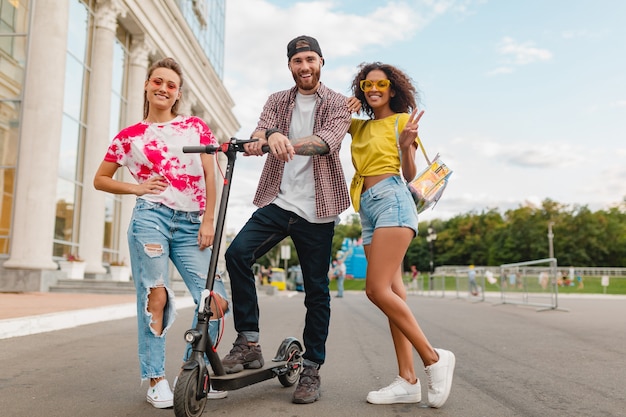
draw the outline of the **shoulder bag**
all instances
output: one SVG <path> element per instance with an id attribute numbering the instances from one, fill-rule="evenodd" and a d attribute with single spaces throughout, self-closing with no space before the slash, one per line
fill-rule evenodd
<path id="1" fill-rule="evenodd" d="M 420 172 L 412 181 L 406 183 L 416 205 L 417 212 L 420 213 L 433 206 L 438 202 L 447 186 L 449 178 L 453 171 L 449 169 L 441 159 L 438 153 L 433 161 L 429 159 L 418 134 L 417 139 L 418 145 L 428 165 L 425 169 Z M 397 117 L 395 125 L 396 142 L 400 158 L 400 162 L 402 161 L 400 145 L 399 146 L 398 119 Z"/>

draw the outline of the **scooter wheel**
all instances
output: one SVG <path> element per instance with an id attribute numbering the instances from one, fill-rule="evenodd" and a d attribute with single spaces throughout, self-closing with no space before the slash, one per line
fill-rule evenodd
<path id="1" fill-rule="evenodd" d="M 284 374 L 279 375 L 278 378 L 281 384 L 285 387 L 289 387 L 294 385 L 298 381 L 300 373 L 302 368 L 301 349 L 297 343 L 291 343 L 287 349 L 286 353 L 288 358 L 292 358 L 288 363 L 289 370 Z"/>
<path id="2" fill-rule="evenodd" d="M 201 416 L 204 410 L 207 400 L 206 396 L 199 400 L 197 399 L 198 387 L 198 374 L 199 370 L 197 367 L 190 370 L 183 370 L 177 380 L 174 392 L 174 409 L 176 417 L 197 417 Z"/>

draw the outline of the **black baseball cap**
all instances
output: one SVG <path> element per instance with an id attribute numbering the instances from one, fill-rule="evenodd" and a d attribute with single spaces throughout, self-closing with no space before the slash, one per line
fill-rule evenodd
<path id="1" fill-rule="evenodd" d="M 297 37 L 290 41 L 287 47 L 287 56 L 290 61 L 291 57 L 300 52 L 308 51 L 312 51 L 317 53 L 321 57 L 323 56 L 319 44 L 315 38 L 308 36 L 303 35 Z M 309 46 L 303 46 L 297 47 L 296 45 L 300 42 L 307 43 Z"/>

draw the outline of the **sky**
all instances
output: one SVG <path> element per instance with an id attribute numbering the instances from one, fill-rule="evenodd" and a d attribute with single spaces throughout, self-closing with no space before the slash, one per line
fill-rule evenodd
<path id="1" fill-rule="evenodd" d="M 420 214 L 420 222 L 495 209 L 501 212 L 527 205 L 539 206 L 546 198 L 571 208 L 586 206 L 593 211 L 608 209 L 626 199 L 626 0 L 426 0 L 392 1 L 347 0 L 341 1 L 228 0 L 226 4 L 225 73 L 224 82 L 236 105 L 233 110 L 242 127 L 235 137 L 248 138 L 254 129 L 268 94 L 293 87 L 294 81 L 287 66 L 286 45 L 293 38 L 303 34 L 315 37 L 319 42 L 326 62 L 320 74 L 323 84 L 349 97 L 349 87 L 360 63 L 378 61 L 400 67 L 414 80 L 419 92 L 419 107 L 425 111 L 419 126 L 419 135 L 431 159 L 437 152 L 454 172 L 440 202 L 432 209 Z M 265 157 L 237 157 L 227 216 L 227 232 L 237 232 L 254 211 L 252 202 Z M 345 136 L 340 155 L 348 185 L 354 172 L 350 157 L 350 135 Z M 416 158 L 419 169 L 426 165 L 418 151 Z M 354 213 L 352 207 L 342 214 L 342 220 Z"/>

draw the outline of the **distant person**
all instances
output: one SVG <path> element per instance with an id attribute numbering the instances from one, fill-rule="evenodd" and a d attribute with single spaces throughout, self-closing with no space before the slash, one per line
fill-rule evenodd
<path id="1" fill-rule="evenodd" d="M 501 268 L 500 277 L 500 284 L 502 289 L 506 289 L 507 287 L 507 275 L 508 271 L 506 270 L 502 270 Z"/>
<path id="2" fill-rule="evenodd" d="M 331 280 L 336 279 L 337 275 L 337 260 L 335 259 L 330 263 L 328 273 L 329 280 Z"/>
<path id="3" fill-rule="evenodd" d="M 214 237 L 214 214 L 216 198 L 213 157 L 207 154 L 188 154 L 181 152 L 184 145 L 216 145 L 217 141 L 208 126 L 199 118 L 177 114 L 183 89 L 183 73 L 178 63 L 171 58 L 165 58 L 153 64 L 149 69 L 144 85 L 144 117 L 142 121 L 124 129 L 115 136 L 94 178 L 95 189 L 115 194 L 129 194 L 138 196 L 128 230 L 128 237 L 132 274 L 137 296 L 138 350 L 141 379 L 150 381 L 146 400 L 157 408 L 173 407 L 173 394 L 165 375 L 166 334 L 173 324 L 176 314 L 173 289 L 169 280 L 168 267 L 171 260 L 182 277 L 197 307 L 191 327 L 196 326 L 198 303 L 205 288 Z M 209 331 L 213 340 L 217 342 L 219 318 L 229 309 L 223 282 L 218 275 L 215 279 L 213 306 L 214 318 L 210 320 Z M 113 177 L 121 166 L 126 166 L 137 183 L 123 182 Z M 207 398 L 224 398 L 227 392 L 210 390 Z M 184 362 L 190 357 L 192 345 L 187 345 Z"/>
<path id="4" fill-rule="evenodd" d="M 260 270 L 261 278 L 261 284 L 264 285 L 268 285 L 272 282 L 270 280 L 271 268 L 266 267 L 262 265 Z"/>
<path id="5" fill-rule="evenodd" d="M 416 90 L 408 76 L 396 67 L 378 62 L 360 65 L 359 70 L 352 83 L 352 93 L 362 104 L 368 119 L 353 119 L 350 127 L 352 159 L 355 171 L 350 190 L 353 205 L 361 219 L 363 244 L 367 260 L 366 295 L 388 318 L 398 366 L 398 375 L 390 385 L 367 395 L 367 401 L 374 404 L 417 403 L 421 401 L 421 386 L 414 369 L 413 348 L 417 351 L 424 365 L 428 381 L 428 406 L 441 407 L 446 401 L 450 393 L 456 357 L 450 351 L 432 347 L 406 302 L 406 290 L 402 275 L 402 263 L 410 243 L 417 233 L 418 220 L 416 207 L 400 173 L 409 181 L 416 175 L 415 154 L 417 147 L 418 123 L 423 114 L 416 106 Z"/>
<path id="6" fill-rule="evenodd" d="M 316 39 L 308 36 L 298 36 L 287 44 L 288 67 L 295 82 L 293 88 L 270 95 L 260 116 L 257 127 L 251 136 L 260 141 L 245 145 L 247 154 L 262 156 L 262 145 L 269 145 L 271 153 L 267 156 L 254 200 L 257 209 L 232 242 L 225 253 L 226 263 L 231 282 L 235 328 L 238 334 L 231 350 L 222 361 L 227 374 L 264 367 L 264 360 L 259 343 L 259 307 L 251 267 L 255 261 L 288 236 L 292 237 L 302 268 L 306 310 L 303 338 L 304 345 L 303 368 L 291 401 L 298 404 L 313 403 L 320 398 L 320 366 L 324 364 L 330 317 L 330 302 L 328 264 L 331 254 L 335 224 L 340 214 L 349 207 L 349 197 L 339 154 L 341 144 L 350 124 L 351 113 L 346 97 L 333 91 L 319 81 L 324 60 L 320 46 Z"/>
<path id="7" fill-rule="evenodd" d="M 300 264 L 293 266 L 294 278 L 295 290 L 299 292 L 303 292 L 304 288 L 303 284 L 304 284 L 301 266 Z"/>
<path id="8" fill-rule="evenodd" d="M 418 282 L 419 275 L 419 271 L 416 266 L 417 265 L 411 265 L 410 270 L 411 268 L 411 281 L 409 285 L 409 289 L 415 291 L 417 291 L 419 287 Z"/>
<path id="9" fill-rule="evenodd" d="M 543 290 L 547 289 L 549 281 L 549 276 L 548 272 L 544 271 L 540 272 L 538 280 L 540 285 Z"/>
<path id="10" fill-rule="evenodd" d="M 479 287 L 476 280 L 476 273 L 474 265 L 470 265 L 469 268 L 468 273 L 469 285 L 469 289 L 470 293 L 474 296 L 477 296 L 479 293 Z"/>
<path id="11" fill-rule="evenodd" d="M 337 293 L 336 298 L 343 298 L 344 288 L 344 284 L 346 272 L 346 266 L 344 261 L 341 257 L 337 259 L 336 269 L 337 289 Z"/>

